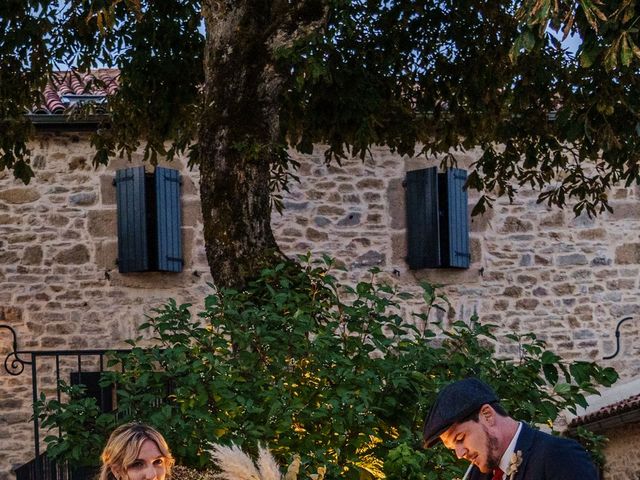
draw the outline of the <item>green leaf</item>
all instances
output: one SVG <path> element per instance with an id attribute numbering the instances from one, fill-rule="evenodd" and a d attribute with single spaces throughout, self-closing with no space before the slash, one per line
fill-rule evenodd
<path id="1" fill-rule="evenodd" d="M 601 50 L 598 46 L 591 46 L 587 48 L 583 48 L 580 52 L 579 57 L 580 65 L 584 68 L 590 68 L 595 64 L 596 60 L 600 54 Z"/>
<path id="2" fill-rule="evenodd" d="M 630 65 L 633 58 L 633 50 L 631 46 L 627 35 L 623 33 L 622 40 L 622 44 L 621 48 L 620 55 L 621 64 L 626 67 Z"/>
<path id="3" fill-rule="evenodd" d="M 542 363 L 547 365 L 557 363 L 560 359 L 560 357 L 552 352 L 548 351 L 546 351 L 542 353 L 541 359 Z"/>
<path id="4" fill-rule="evenodd" d="M 557 383 L 559 377 L 558 375 L 558 371 L 555 365 L 549 364 L 544 364 L 543 367 L 543 371 L 546 379 L 549 384 L 553 385 Z"/>

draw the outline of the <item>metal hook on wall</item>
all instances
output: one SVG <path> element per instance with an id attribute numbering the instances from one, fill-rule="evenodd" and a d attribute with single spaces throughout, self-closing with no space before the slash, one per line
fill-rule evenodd
<path id="1" fill-rule="evenodd" d="M 18 349 L 17 345 L 17 335 L 15 331 L 11 326 L 4 324 L 0 324 L 0 329 L 7 329 L 11 332 L 12 336 L 12 346 L 13 350 L 5 357 L 4 363 L 4 367 L 7 372 L 11 375 L 16 376 L 20 375 L 24 370 L 24 365 L 30 365 L 31 362 L 20 358 Z M 10 364 L 9 365 L 10 358 L 13 357 Z"/>
<path id="2" fill-rule="evenodd" d="M 629 320 L 633 320 L 633 317 L 625 317 L 619 321 L 616 327 L 615 333 L 616 341 L 616 351 L 612 355 L 603 357 L 603 360 L 607 360 L 616 357 L 619 352 L 620 344 L 620 328 L 623 323 Z"/>

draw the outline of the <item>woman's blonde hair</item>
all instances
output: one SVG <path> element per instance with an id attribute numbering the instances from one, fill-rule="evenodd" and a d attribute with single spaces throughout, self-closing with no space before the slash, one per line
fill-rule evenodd
<path id="1" fill-rule="evenodd" d="M 117 427 L 111 434 L 103 451 L 101 456 L 102 464 L 99 480 L 109 480 L 118 479 L 113 469 L 124 472 L 136 459 L 142 445 L 145 440 L 151 440 L 156 444 L 165 461 L 166 473 L 170 474 L 171 469 L 175 461 L 163 436 L 153 428 L 147 425 L 139 423 L 129 423 Z"/>

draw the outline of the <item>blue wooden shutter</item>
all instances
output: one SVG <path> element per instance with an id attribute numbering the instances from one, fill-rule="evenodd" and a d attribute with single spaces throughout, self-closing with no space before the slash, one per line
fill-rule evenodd
<path id="1" fill-rule="evenodd" d="M 469 231 L 468 214 L 468 198 L 466 189 L 464 188 L 467 178 L 467 172 L 461 169 L 451 168 L 446 171 L 447 201 L 448 247 L 449 259 L 448 264 L 444 266 L 459 268 L 468 268 L 470 264 Z"/>
<path id="2" fill-rule="evenodd" d="M 157 228 L 157 267 L 159 271 L 181 272 L 183 264 L 181 238 L 180 184 L 180 176 L 178 170 L 156 167 L 155 172 L 156 210 Z"/>
<path id="3" fill-rule="evenodd" d="M 440 239 L 437 167 L 411 171 L 406 174 L 407 233 L 407 243 L 408 253 L 407 260 L 410 269 L 432 268 L 440 266 Z"/>
<path id="4" fill-rule="evenodd" d="M 118 242 L 118 268 L 121 273 L 145 271 L 149 269 L 147 227 L 147 212 L 145 190 L 145 176 L 144 167 L 133 167 L 116 171 L 116 186 Z"/>

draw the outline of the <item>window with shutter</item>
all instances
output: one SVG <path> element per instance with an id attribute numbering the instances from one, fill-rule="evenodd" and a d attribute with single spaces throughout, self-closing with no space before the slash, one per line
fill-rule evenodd
<path id="1" fill-rule="evenodd" d="M 467 193 L 464 187 L 467 176 L 466 171 L 452 168 L 443 173 L 437 173 L 437 167 L 406 172 L 407 241 L 408 253 L 407 260 L 410 269 L 435 268 L 468 268 L 470 264 Z"/>
<path id="2" fill-rule="evenodd" d="M 183 266 L 181 237 L 180 176 L 177 170 L 159 167 L 152 173 L 145 173 L 143 166 L 117 170 L 115 179 L 118 219 L 118 265 L 120 273 L 154 271 L 181 272 Z"/>
<path id="3" fill-rule="evenodd" d="M 116 196 L 118 219 L 117 223 L 118 235 L 118 266 L 121 273 L 149 271 L 149 262 L 147 222 L 147 200 L 144 167 L 133 167 L 116 171 Z"/>
<path id="4" fill-rule="evenodd" d="M 438 216 L 439 209 L 437 168 L 424 169 L 407 172 L 406 177 L 407 230 L 408 254 L 407 261 L 411 269 L 434 268 L 440 265 L 440 239 Z"/>
<path id="5" fill-rule="evenodd" d="M 465 170 L 452 168 L 447 170 L 443 176 L 446 176 L 446 189 L 447 201 L 446 205 L 447 231 L 449 235 L 447 252 L 449 256 L 448 266 L 456 268 L 469 268 L 470 264 L 468 201 L 467 191 L 464 187 L 467 180 L 467 173 Z"/>
<path id="6" fill-rule="evenodd" d="M 155 173 L 157 236 L 158 244 L 157 253 L 158 271 L 178 272 L 182 271 L 182 250 L 180 229 L 181 223 L 180 200 L 180 179 L 178 171 L 157 166 Z"/>

